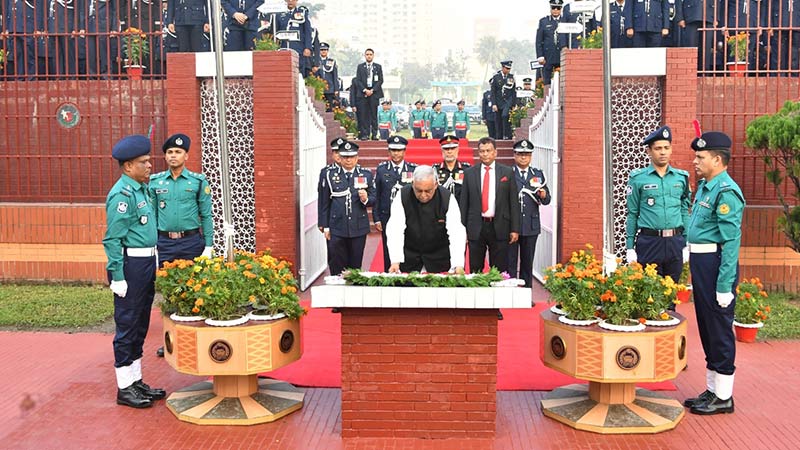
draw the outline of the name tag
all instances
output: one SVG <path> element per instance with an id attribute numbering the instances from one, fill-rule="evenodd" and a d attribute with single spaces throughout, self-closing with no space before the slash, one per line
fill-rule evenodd
<path id="1" fill-rule="evenodd" d="M 137 208 L 142 208 L 146 206 L 146 201 L 142 201 L 137 204 Z"/>
<path id="2" fill-rule="evenodd" d="M 163 194 L 168 193 L 169 190 L 167 189 L 156 189 L 155 192 L 157 194 Z"/>
<path id="3" fill-rule="evenodd" d="M 354 187 L 357 189 L 363 189 L 367 188 L 366 176 L 357 176 L 355 180 Z"/>
<path id="4" fill-rule="evenodd" d="M 643 188 L 645 190 L 653 190 L 658 189 L 658 185 L 656 184 L 646 184 L 648 185 L 644 185 Z"/>

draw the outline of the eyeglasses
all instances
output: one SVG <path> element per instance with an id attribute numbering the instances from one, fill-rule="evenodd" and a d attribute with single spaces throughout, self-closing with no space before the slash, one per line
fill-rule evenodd
<path id="1" fill-rule="evenodd" d="M 562 6 L 551 6 L 551 9 L 560 10 L 562 9 Z"/>

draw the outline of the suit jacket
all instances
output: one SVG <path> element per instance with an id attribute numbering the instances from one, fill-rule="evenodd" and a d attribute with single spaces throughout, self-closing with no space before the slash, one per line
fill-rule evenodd
<path id="1" fill-rule="evenodd" d="M 373 62 L 372 65 L 373 79 L 372 83 L 373 95 L 378 99 L 385 97 L 382 90 L 382 84 L 384 79 L 381 65 Z M 358 81 L 359 91 L 357 92 L 358 98 L 365 98 L 363 90 L 368 88 L 367 80 L 369 75 L 366 62 L 357 65 L 356 80 Z"/>
<path id="2" fill-rule="evenodd" d="M 495 181 L 495 207 L 494 226 L 497 240 L 503 240 L 508 239 L 511 232 L 520 232 L 520 210 L 517 197 L 517 191 L 513 169 L 507 166 L 495 163 L 496 176 Z M 483 222 L 481 214 L 482 210 L 482 200 L 481 191 L 483 171 L 483 164 L 480 163 L 465 170 L 464 179 L 459 205 L 461 209 L 462 221 L 467 230 L 467 237 L 470 241 L 479 239 Z"/>

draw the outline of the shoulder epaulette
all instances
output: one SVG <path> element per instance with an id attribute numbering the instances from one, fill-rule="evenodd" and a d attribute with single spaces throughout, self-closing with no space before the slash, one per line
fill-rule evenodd
<path id="1" fill-rule="evenodd" d="M 389 161 L 381 161 L 383 162 L 379 163 L 378 167 L 387 167 L 389 165 Z"/>
<path id="2" fill-rule="evenodd" d="M 674 168 L 672 169 L 677 173 L 688 178 L 690 176 L 688 171 L 682 169 Z"/>
<path id="3" fill-rule="evenodd" d="M 645 168 L 639 168 L 632 170 L 629 176 L 629 178 L 633 178 L 641 174 L 646 172 L 647 167 L 643 167 Z"/>

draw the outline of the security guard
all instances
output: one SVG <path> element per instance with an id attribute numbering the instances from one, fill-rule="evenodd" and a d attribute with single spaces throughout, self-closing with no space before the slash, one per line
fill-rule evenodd
<path id="1" fill-rule="evenodd" d="M 111 289 L 114 294 L 114 317 L 116 332 L 113 341 L 116 377 L 118 387 L 117 404 L 138 408 L 151 407 L 154 400 L 164 398 L 164 390 L 151 388 L 143 382 L 141 365 L 143 344 L 149 327 L 150 314 L 155 291 L 156 251 L 157 230 L 155 212 L 146 188 L 151 169 L 150 156 L 150 139 L 141 135 L 132 135 L 121 139 L 112 149 L 113 158 L 118 160 L 123 173 L 109 192 L 106 200 L 107 228 L 103 241 L 103 245 L 108 261 L 106 266 Z"/>
<path id="2" fill-rule="evenodd" d="M 676 12 L 676 17 L 679 13 L 681 18 L 678 23 L 683 29 L 681 33 L 681 47 L 698 47 L 698 70 L 710 70 L 714 69 L 715 53 L 715 47 L 717 39 L 715 28 L 724 24 L 726 20 L 723 11 L 722 0 L 681 0 L 680 13 Z M 702 32 L 700 28 L 707 28 Z"/>
<path id="3" fill-rule="evenodd" d="M 675 282 L 679 280 L 684 262 L 688 261 L 688 251 L 685 237 L 688 224 L 691 195 L 688 172 L 670 166 L 672 134 L 670 128 L 665 125 L 654 131 L 643 140 L 642 145 L 647 145 L 647 151 L 651 164 L 647 167 L 633 170 L 630 175 L 627 187 L 627 204 L 626 237 L 627 259 L 629 263 L 637 261 L 643 265 L 656 263 L 659 276 L 670 276 Z"/>
<path id="4" fill-rule="evenodd" d="M 392 201 L 402 187 L 411 183 L 414 171 L 418 165 L 404 160 L 406 150 L 408 142 L 403 136 L 391 136 L 387 141 L 390 160 L 381 162 L 377 167 L 375 178 L 375 204 L 372 210 L 373 214 L 373 221 L 377 230 L 382 232 L 384 272 L 388 271 L 390 264 L 390 260 L 388 252 L 386 233 L 386 226 L 390 218 Z"/>
<path id="5" fill-rule="evenodd" d="M 433 104 L 433 109 L 429 116 L 429 125 L 431 132 L 431 137 L 434 139 L 441 139 L 445 135 L 448 126 L 448 122 L 446 113 L 442 111 L 442 104 L 440 100 L 436 100 Z"/>
<path id="6" fill-rule="evenodd" d="M 465 139 L 470 129 L 470 120 L 468 112 L 464 110 L 466 102 L 462 99 L 457 102 L 457 111 L 453 112 L 453 127 L 456 138 Z"/>
<path id="7" fill-rule="evenodd" d="M 700 180 L 689 222 L 688 235 L 690 255 L 690 267 L 693 284 L 694 301 L 699 332 L 706 359 L 706 370 L 707 389 L 697 397 L 688 399 L 683 403 L 692 413 L 706 415 L 734 412 L 733 389 L 735 366 L 735 337 L 732 329 L 738 274 L 738 262 L 741 239 L 742 218 L 745 201 L 740 189 L 727 172 L 730 157 L 731 139 L 724 133 L 714 131 L 704 133 L 690 145 L 695 152 L 694 166 Z"/>
<path id="8" fill-rule="evenodd" d="M 525 287 L 532 287 L 532 271 L 534 254 L 537 240 L 541 230 L 539 210 L 539 205 L 549 205 L 551 198 L 544 174 L 540 169 L 530 166 L 532 154 L 534 147 L 531 141 L 524 139 L 513 144 L 515 165 L 514 172 L 520 210 L 520 231 L 518 241 L 509 245 L 509 275 L 513 278 L 517 278 L 517 264 L 519 260 L 519 278 L 525 281 Z"/>
<path id="9" fill-rule="evenodd" d="M 613 0 L 610 5 L 611 48 L 629 48 L 633 47 L 633 30 L 632 26 L 633 20 L 632 11 L 632 7 L 634 0 Z"/>
<path id="10" fill-rule="evenodd" d="M 311 56 L 312 40 L 311 26 L 306 14 L 302 10 L 297 7 L 297 0 L 286 0 L 288 11 L 276 14 L 271 20 L 276 26 L 276 31 L 287 33 L 287 38 L 281 42 L 282 48 L 290 48 L 299 54 L 299 70 L 301 74 L 305 73 L 305 59 Z"/>
<path id="11" fill-rule="evenodd" d="M 392 101 L 389 99 L 383 99 L 381 102 L 381 110 L 378 111 L 377 119 L 379 132 L 381 139 L 388 140 L 389 136 L 395 133 L 397 129 L 397 120 L 396 113 L 392 108 Z"/>
<path id="12" fill-rule="evenodd" d="M 465 170 L 472 166 L 470 163 L 458 161 L 459 147 L 459 139 L 451 135 L 447 135 L 440 139 L 439 143 L 442 150 L 443 162 L 434 164 L 433 167 L 437 174 L 438 184 L 447 189 L 453 194 L 457 201 L 460 201 L 461 190 L 463 183 Z"/>
<path id="13" fill-rule="evenodd" d="M 339 147 L 347 141 L 341 137 L 337 137 L 330 142 L 331 154 L 332 162 L 321 169 L 320 171 L 317 190 L 318 194 L 317 210 L 318 218 L 321 218 L 323 214 L 323 209 L 327 199 L 322 197 L 324 187 L 327 182 L 328 170 L 336 170 L 340 169 L 340 164 Z M 326 239 L 327 259 L 328 266 L 330 266 L 331 260 L 330 241 Z M 324 228 L 321 224 L 321 219 L 318 219 L 318 228 L 320 232 L 324 233 Z"/>
<path id="14" fill-rule="evenodd" d="M 635 2 L 633 8 L 633 27 L 634 31 L 633 40 L 633 46 L 638 48 L 649 47 L 661 47 L 663 38 L 668 35 L 670 23 L 669 18 L 669 4 L 667 0 L 644 0 Z"/>
<path id="15" fill-rule="evenodd" d="M 410 114 L 410 119 L 413 133 L 413 137 L 417 139 L 422 138 L 427 138 L 427 120 L 428 116 L 427 111 L 424 109 L 425 101 L 422 99 L 415 101 L 414 105 L 416 109 L 412 110 Z"/>
<path id="16" fill-rule="evenodd" d="M 558 24 L 565 21 L 561 16 L 564 0 L 550 0 L 550 7 L 551 14 L 540 19 L 539 21 L 535 43 L 538 62 L 542 65 L 542 75 L 543 83 L 546 87 L 550 85 L 552 74 L 555 68 L 560 68 L 560 57 L 561 49 L 567 46 L 568 43 L 566 35 L 557 33 Z"/>
<path id="17" fill-rule="evenodd" d="M 375 188 L 371 171 L 358 167 L 358 144 L 346 141 L 339 148 L 341 163 L 340 167 L 328 170 L 322 189 L 321 199 L 323 206 L 319 219 L 319 224 L 329 242 L 330 262 L 330 274 L 337 275 L 347 268 L 361 268 L 366 237 L 370 230 L 370 224 L 366 208 L 375 204 Z"/>
<path id="18" fill-rule="evenodd" d="M 491 92 L 492 91 L 488 90 L 483 93 L 481 110 L 482 112 L 482 118 L 487 126 L 487 130 L 489 137 L 496 138 L 495 123 L 495 114 L 491 97 Z"/>
<path id="19" fill-rule="evenodd" d="M 210 28 L 205 0 L 173 0 L 168 2 L 167 24 L 170 31 L 177 35 L 179 47 L 179 52 L 198 52 L 203 51 L 202 47 L 204 38 L 203 34 L 209 32 Z"/>
<path id="20" fill-rule="evenodd" d="M 321 71 L 316 74 L 326 81 L 327 85 L 324 91 L 324 96 L 327 107 L 331 108 L 335 99 L 339 99 L 339 84 L 338 65 L 334 59 L 328 57 L 330 47 L 328 43 L 322 42 L 320 44 L 320 57 Z"/>
<path id="21" fill-rule="evenodd" d="M 258 17 L 258 7 L 263 4 L 263 1 L 257 0 L 222 0 L 221 5 L 228 17 L 225 44 L 225 51 L 244 51 L 253 49 L 257 31 L 260 24 Z"/>
<path id="22" fill-rule="evenodd" d="M 510 72 L 512 67 L 512 61 L 501 61 L 502 68 L 494 75 L 490 81 L 490 89 L 492 105 L 492 109 L 495 113 L 495 131 L 497 139 L 511 139 L 511 126 L 509 116 L 512 107 L 514 106 L 516 97 L 516 87 L 513 76 Z"/>

